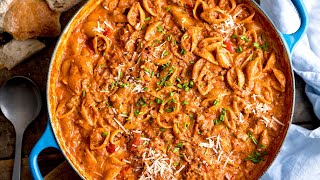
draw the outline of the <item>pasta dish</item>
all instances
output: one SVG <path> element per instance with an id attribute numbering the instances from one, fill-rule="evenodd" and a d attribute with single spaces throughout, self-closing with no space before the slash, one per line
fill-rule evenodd
<path id="1" fill-rule="evenodd" d="M 72 29 L 72 33 L 68 39 L 61 62 L 57 71 L 57 78 L 52 96 L 56 98 L 54 117 L 59 133 L 58 137 L 75 167 L 89 179 L 254 179 L 258 178 L 272 161 L 281 144 L 290 121 L 292 96 L 289 64 L 282 54 L 273 32 L 265 23 L 262 16 L 245 0 L 104 0 Z"/>

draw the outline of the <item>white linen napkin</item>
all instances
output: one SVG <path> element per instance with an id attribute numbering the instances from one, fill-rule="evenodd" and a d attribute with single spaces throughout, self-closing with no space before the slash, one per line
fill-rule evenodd
<path id="1" fill-rule="evenodd" d="M 295 125 L 291 125 L 286 139 L 276 160 L 261 179 L 264 180 L 320 180 L 320 128 L 311 131 Z M 294 70 L 298 75 L 302 77 L 307 84 L 305 90 L 308 97 L 313 105 L 314 111 L 318 118 L 320 118 L 320 0 L 303 0 L 308 11 L 310 20 L 310 23 L 306 34 L 298 44 L 294 50 L 292 61 Z M 291 1 L 292 0 L 261 0 L 261 7 L 270 17 L 281 32 L 288 33 L 292 33 L 296 31 L 300 24 L 299 17 Z"/>

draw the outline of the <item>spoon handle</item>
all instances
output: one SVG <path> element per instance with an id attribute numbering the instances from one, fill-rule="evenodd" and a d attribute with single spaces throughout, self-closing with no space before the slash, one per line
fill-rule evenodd
<path id="1" fill-rule="evenodd" d="M 12 177 L 12 180 L 20 180 L 21 164 L 21 153 L 22 145 L 23 133 L 21 133 L 18 131 L 16 131 L 16 139 L 15 154 L 14 165 Z"/>

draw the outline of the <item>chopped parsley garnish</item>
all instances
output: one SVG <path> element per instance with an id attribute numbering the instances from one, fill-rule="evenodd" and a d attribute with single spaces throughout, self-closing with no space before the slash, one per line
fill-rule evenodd
<path id="1" fill-rule="evenodd" d="M 170 7 L 169 5 L 166 9 L 166 12 L 169 12 L 171 8 Z"/>
<path id="2" fill-rule="evenodd" d="M 165 132 L 165 128 L 161 127 L 160 130 L 161 132 Z"/>
<path id="3" fill-rule="evenodd" d="M 143 98 L 139 98 L 137 102 L 136 101 L 136 106 L 142 106 L 142 107 L 146 106 L 146 103 Z"/>
<path id="4" fill-rule="evenodd" d="M 135 110 L 134 113 L 135 116 L 137 116 L 141 113 L 140 112 L 139 110 Z"/>
<path id="5" fill-rule="evenodd" d="M 243 48 L 239 46 L 236 50 L 237 53 L 241 53 L 243 50 L 241 49 Z"/>
<path id="6" fill-rule="evenodd" d="M 221 115 L 220 115 L 219 119 L 220 121 L 224 121 L 226 113 L 226 109 L 222 109 Z"/>
<path id="7" fill-rule="evenodd" d="M 213 120 L 214 125 L 217 125 L 221 123 L 221 121 L 219 120 Z"/>
<path id="8" fill-rule="evenodd" d="M 266 153 L 268 152 L 253 152 L 244 160 L 249 161 L 250 161 L 254 163 L 255 164 L 260 163 L 258 162 L 264 161 L 264 160 L 263 156 L 268 154 Z"/>
<path id="9" fill-rule="evenodd" d="M 177 45 L 178 43 L 175 39 L 174 41 L 174 45 Z"/>
<path id="10" fill-rule="evenodd" d="M 120 88 L 127 87 L 130 85 L 128 83 L 123 83 L 119 86 L 122 87 Z"/>
<path id="11" fill-rule="evenodd" d="M 268 49 L 268 43 L 264 43 L 266 44 L 261 45 L 261 48 L 264 50 L 262 51 L 267 51 Z"/>
<path id="12" fill-rule="evenodd" d="M 249 39 L 245 36 L 240 36 L 240 39 L 246 41 L 244 42 L 249 42 Z"/>
<path id="13" fill-rule="evenodd" d="M 214 106 L 217 106 L 219 102 L 220 101 L 216 100 L 213 102 Z"/>
<path id="14" fill-rule="evenodd" d="M 142 145 L 147 145 L 149 142 L 148 141 L 144 141 Z"/>
<path id="15" fill-rule="evenodd" d="M 257 145 L 258 143 L 257 139 L 253 136 L 252 132 L 248 131 L 250 132 L 247 133 L 249 137 L 253 142 L 253 143 Z"/>
<path id="16" fill-rule="evenodd" d="M 184 121 L 184 126 L 187 130 L 190 124 L 185 122 Z"/>
<path id="17" fill-rule="evenodd" d="M 150 89 L 148 87 L 144 87 L 143 89 L 144 91 L 148 91 Z"/>
<path id="18" fill-rule="evenodd" d="M 150 70 L 146 68 L 144 68 L 144 71 L 150 74 Z"/>
<path id="19" fill-rule="evenodd" d="M 158 98 L 155 98 L 155 102 L 159 105 L 161 105 L 163 102 L 164 101 Z"/>
<path id="20" fill-rule="evenodd" d="M 173 112 L 175 109 L 175 107 L 171 107 L 173 108 L 168 108 L 164 110 L 168 113 L 169 113 Z"/>
<path id="21" fill-rule="evenodd" d="M 259 144 L 259 147 L 263 149 L 264 147 L 265 149 L 265 145 L 261 144 Z"/>
<path id="22" fill-rule="evenodd" d="M 108 108 L 112 108 L 112 107 L 107 100 L 106 104 Z"/>
<path id="23" fill-rule="evenodd" d="M 233 34 L 231 37 L 231 38 L 236 39 L 237 37 L 237 35 Z"/>
<path id="24" fill-rule="evenodd" d="M 185 34 L 183 37 L 184 40 L 188 38 L 189 37 L 188 34 Z"/>
<path id="25" fill-rule="evenodd" d="M 263 34 L 261 34 L 261 40 L 264 41 L 265 39 L 265 35 Z"/>
<path id="26" fill-rule="evenodd" d="M 253 43 L 253 46 L 257 49 L 259 49 L 259 44 L 257 43 Z"/>
<path id="27" fill-rule="evenodd" d="M 172 103 L 176 103 L 176 100 L 175 99 L 171 99 L 167 102 L 169 103 L 174 102 Z"/>
<path id="28" fill-rule="evenodd" d="M 163 55 L 164 58 L 166 56 L 170 53 L 168 51 L 164 50 Z"/>
<path id="29" fill-rule="evenodd" d="M 165 76 L 160 79 L 160 82 L 157 82 L 157 85 L 162 86 L 168 85 L 170 84 L 166 84 L 166 82 L 169 78 L 169 75 L 171 74 L 169 74 Z"/>
<path id="30" fill-rule="evenodd" d="M 181 49 L 180 54 L 185 55 L 186 53 L 187 52 L 183 49 Z"/>
<path id="31" fill-rule="evenodd" d="M 176 86 L 180 89 L 182 89 L 182 85 L 180 84 L 179 84 Z"/>
<path id="32" fill-rule="evenodd" d="M 86 95 L 86 91 L 84 89 L 82 92 L 82 97 L 85 97 Z"/>
<path id="33" fill-rule="evenodd" d="M 109 134 L 109 132 L 104 132 L 103 131 L 102 136 L 108 136 Z"/>
<path id="34" fill-rule="evenodd" d="M 161 33 L 163 32 L 163 27 L 161 26 L 157 26 L 157 31 Z"/>
<path id="35" fill-rule="evenodd" d="M 167 40 L 170 42 L 172 39 L 172 35 L 168 36 Z"/>
<path id="36" fill-rule="evenodd" d="M 152 18 L 148 17 L 144 19 L 146 20 L 144 21 L 148 21 Z"/>
<path id="37" fill-rule="evenodd" d="M 173 152 L 177 152 L 181 149 L 179 148 L 175 148 L 174 147 Z"/>
<path id="38" fill-rule="evenodd" d="M 184 100 L 182 103 L 184 105 L 188 105 L 189 103 L 188 102 Z"/>
<path id="39" fill-rule="evenodd" d="M 194 118 L 193 114 L 191 114 L 189 115 L 190 119 L 193 119 Z"/>
<path id="40" fill-rule="evenodd" d="M 177 147 L 182 148 L 183 147 L 183 143 L 181 142 L 180 141 L 177 145 Z"/>
<path id="41" fill-rule="evenodd" d="M 194 82 L 192 81 L 189 82 L 189 86 L 191 89 L 194 85 Z"/>
<path id="42" fill-rule="evenodd" d="M 167 69 L 165 68 L 169 67 L 171 62 L 170 61 L 168 62 L 167 63 L 162 65 L 162 70 Z"/>

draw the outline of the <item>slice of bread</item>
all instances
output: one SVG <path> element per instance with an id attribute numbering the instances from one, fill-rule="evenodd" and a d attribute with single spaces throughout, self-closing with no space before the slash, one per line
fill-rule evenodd
<path id="1" fill-rule="evenodd" d="M 62 12 L 66 11 L 81 1 L 82 0 L 46 0 L 49 5 L 50 8 L 55 11 Z"/>
<path id="2" fill-rule="evenodd" d="M 36 53 L 45 47 L 45 44 L 35 39 L 30 39 L 22 41 L 15 40 L 13 39 L 8 43 L 1 47 L 0 48 L 0 69 L 4 67 L 5 67 L 10 70 L 11 69 L 18 64 L 32 55 Z"/>
<path id="3" fill-rule="evenodd" d="M 0 0 L 0 14 L 3 14 L 8 10 L 9 6 L 13 0 Z"/>
<path id="4" fill-rule="evenodd" d="M 12 0 L 0 0 L 0 33 L 3 33 L 4 29 L 3 28 L 3 24 L 5 13 L 8 11 L 9 7 L 10 3 L 11 5 Z"/>
<path id="5" fill-rule="evenodd" d="M 13 35 L 14 38 L 18 40 L 24 40 L 36 37 L 55 37 L 60 34 L 61 30 L 59 19 L 61 12 L 56 12 L 51 10 L 45 0 L 16 0 L 11 3 L 8 11 L 6 13 L 4 19 L 4 31 L 5 31 Z"/>

